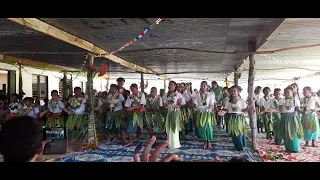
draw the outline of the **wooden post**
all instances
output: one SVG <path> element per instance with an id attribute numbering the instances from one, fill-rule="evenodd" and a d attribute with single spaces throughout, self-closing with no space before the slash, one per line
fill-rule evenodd
<path id="1" fill-rule="evenodd" d="M 64 71 L 63 76 L 63 87 L 62 91 L 63 95 L 63 98 L 67 98 L 68 96 L 67 92 L 68 92 L 67 76 L 67 71 Z"/>
<path id="2" fill-rule="evenodd" d="M 94 64 L 94 56 L 93 54 L 89 54 L 87 62 L 88 62 L 87 79 L 87 90 L 88 98 L 87 102 L 88 106 L 88 121 L 89 119 L 88 128 L 88 143 L 91 144 L 97 145 L 98 141 L 96 137 L 95 123 L 94 110 L 94 100 L 93 87 L 94 69 L 93 70 Z"/>
<path id="3" fill-rule="evenodd" d="M 19 94 L 21 97 L 19 98 L 22 98 L 23 90 L 23 86 L 22 71 L 22 65 L 20 61 L 18 62 L 19 70 Z"/>
<path id="4" fill-rule="evenodd" d="M 108 72 L 108 74 L 107 85 L 105 86 L 107 86 L 106 89 L 107 93 L 109 91 L 110 81 L 110 76 Z"/>
<path id="5" fill-rule="evenodd" d="M 255 56 L 254 54 L 250 54 L 249 57 L 249 67 L 248 86 L 248 106 L 252 107 L 251 108 L 248 113 L 250 118 L 251 137 L 252 139 L 253 149 L 256 150 L 257 150 L 257 144 L 256 140 L 257 132 L 257 118 L 254 99 L 254 88 L 255 70 Z M 256 43 L 251 41 L 249 43 L 249 50 L 252 51 L 256 51 Z"/>
<path id="6" fill-rule="evenodd" d="M 237 71 L 237 69 L 235 69 L 234 72 L 234 85 L 238 86 L 239 75 Z"/>
<path id="7" fill-rule="evenodd" d="M 141 73 L 141 92 L 144 93 L 144 85 L 145 87 L 144 80 L 144 75 L 145 74 Z"/>
<path id="8" fill-rule="evenodd" d="M 71 74 L 70 82 L 69 87 L 70 85 L 69 95 L 72 96 L 73 96 L 73 75 Z"/>

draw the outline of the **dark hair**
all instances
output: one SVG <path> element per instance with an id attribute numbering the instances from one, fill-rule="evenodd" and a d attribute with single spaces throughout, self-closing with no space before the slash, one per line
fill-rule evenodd
<path id="1" fill-rule="evenodd" d="M 44 98 L 43 101 L 45 102 L 50 100 L 48 98 Z"/>
<path id="2" fill-rule="evenodd" d="M 223 87 L 223 92 L 225 90 L 229 90 L 229 88 L 227 87 Z"/>
<path id="3" fill-rule="evenodd" d="M 275 88 L 274 91 L 274 93 L 279 92 L 281 92 L 281 89 L 279 88 Z"/>
<path id="4" fill-rule="evenodd" d="M 36 120 L 31 117 L 27 116 L 20 117 L 13 118 L 2 126 L 0 133 L 0 152 L 4 158 L 4 162 L 28 162 L 34 157 L 36 153 L 38 153 L 42 146 L 41 130 L 39 125 Z"/>
<path id="5" fill-rule="evenodd" d="M 59 94 L 58 93 L 58 91 L 56 90 L 52 90 L 51 92 L 51 96 L 55 93 Z"/>
<path id="6" fill-rule="evenodd" d="M 263 90 L 264 95 L 267 91 L 267 90 L 271 91 L 272 90 L 268 87 L 264 87 Z"/>
<path id="7" fill-rule="evenodd" d="M 186 86 L 186 83 L 182 82 L 181 84 L 185 86 Z"/>
<path id="8" fill-rule="evenodd" d="M 119 82 L 125 82 L 125 79 L 121 77 L 119 77 L 119 79 L 118 77 L 116 81 Z"/>
<path id="9" fill-rule="evenodd" d="M 312 92 L 312 90 L 310 86 L 305 86 L 307 87 L 302 88 Z"/>
<path id="10" fill-rule="evenodd" d="M 157 91 L 157 88 L 156 87 L 152 87 L 150 91 L 151 92 L 153 90 Z M 150 92 L 150 94 L 151 94 L 151 93 Z"/>
<path id="11" fill-rule="evenodd" d="M 208 85 L 207 81 L 203 81 L 199 84 L 202 85 L 200 84 L 205 83 L 207 87 L 207 91 L 208 89 Z"/>
<path id="12" fill-rule="evenodd" d="M 22 100 L 25 101 L 31 101 L 29 102 L 34 103 L 34 98 L 30 97 L 26 97 Z"/>
<path id="13" fill-rule="evenodd" d="M 289 90 L 293 91 L 293 87 L 291 85 L 287 87 L 284 89 L 284 91 Z"/>
<path id="14" fill-rule="evenodd" d="M 113 88 L 117 89 L 118 91 L 119 87 L 119 86 L 115 84 L 111 84 L 110 87 L 110 89 Z"/>
<path id="15" fill-rule="evenodd" d="M 215 84 L 217 85 L 219 84 L 215 81 L 212 81 L 211 84 Z"/>
<path id="16" fill-rule="evenodd" d="M 81 88 L 77 86 L 77 87 L 74 88 L 74 91 L 79 90 L 81 91 Z"/>
<path id="17" fill-rule="evenodd" d="M 14 93 L 10 95 L 13 96 L 17 98 L 21 97 L 16 93 Z"/>
<path id="18" fill-rule="evenodd" d="M 171 82 L 172 83 L 175 85 L 175 92 L 177 89 L 177 83 L 174 81 L 170 81 L 169 84 L 169 86 Z"/>
<path id="19" fill-rule="evenodd" d="M 134 83 L 132 85 L 131 83 L 130 89 L 134 88 L 138 89 L 138 85 Z"/>
<path id="20" fill-rule="evenodd" d="M 160 92 L 165 92 L 165 89 L 160 89 Z"/>
<path id="21" fill-rule="evenodd" d="M 296 93 L 299 99 L 300 99 L 299 90 L 298 84 L 297 83 L 293 83 L 289 86 L 293 87 L 291 86 L 295 86 L 297 90 L 297 93 Z"/>

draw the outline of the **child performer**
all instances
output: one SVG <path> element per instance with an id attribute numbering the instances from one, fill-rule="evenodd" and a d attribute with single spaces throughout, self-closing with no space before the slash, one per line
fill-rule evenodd
<path id="1" fill-rule="evenodd" d="M 239 97 L 239 93 L 240 91 L 238 86 L 232 86 L 230 89 L 230 99 L 228 103 L 227 101 L 224 108 L 226 109 L 229 116 L 228 129 L 228 133 L 232 136 L 232 140 L 234 144 L 237 151 L 243 151 L 246 146 L 246 136 L 248 125 L 246 121 L 246 116 L 243 114 L 248 111 L 249 107 L 249 106 L 246 107 L 245 101 L 241 98 Z M 218 114 L 224 115 L 224 111 L 223 111 Z"/>
<path id="2" fill-rule="evenodd" d="M 179 148 L 181 147 L 179 139 L 179 131 L 181 131 L 181 126 L 183 125 L 182 120 L 182 115 L 181 110 L 180 110 L 183 99 L 182 94 L 176 91 L 177 86 L 176 82 L 170 80 L 169 85 L 169 90 L 167 94 L 165 94 L 163 99 L 167 109 L 167 115 L 165 125 L 165 129 L 167 134 L 168 142 L 168 147 L 171 148 Z"/>
<path id="3" fill-rule="evenodd" d="M 57 90 L 53 90 L 52 89 L 51 94 L 52 99 L 48 101 L 48 110 L 41 112 L 41 115 L 39 116 L 42 116 L 42 114 L 47 114 L 47 121 L 45 125 L 47 128 L 60 127 L 65 127 L 64 118 L 62 115 L 63 110 L 69 114 L 71 114 L 65 107 L 65 106 L 61 100 L 59 98 L 58 92 Z"/>
<path id="4" fill-rule="evenodd" d="M 163 106 L 162 99 L 161 97 L 157 95 L 157 88 L 152 86 L 150 94 L 147 98 L 146 111 L 146 119 L 149 125 L 150 124 L 152 126 L 153 130 L 154 133 L 161 134 L 164 132 L 164 119 L 160 112 L 160 108 Z"/>
<path id="5" fill-rule="evenodd" d="M 315 142 L 318 138 L 318 134 L 319 124 L 316 112 L 316 109 L 317 101 L 315 96 L 312 96 L 312 92 L 311 88 L 308 86 L 303 88 L 303 93 L 304 97 L 302 98 L 301 99 L 302 105 L 301 105 L 303 113 L 302 116 L 302 123 L 304 135 L 304 139 L 306 142 L 306 146 L 309 147 L 309 142 L 312 141 L 312 146 L 316 148 Z"/>
<path id="6" fill-rule="evenodd" d="M 71 139 L 72 138 L 75 137 L 79 132 L 80 134 L 82 122 L 85 116 L 86 104 L 86 98 L 83 96 L 82 91 L 80 87 L 75 87 L 74 89 L 74 93 L 75 95 L 71 98 L 69 100 L 70 107 L 72 114 L 69 114 L 66 121 L 66 127 L 70 134 Z"/>
<path id="7" fill-rule="evenodd" d="M 260 99 L 260 100 L 259 104 L 261 112 L 264 125 L 266 134 L 266 139 L 271 139 L 273 134 L 273 125 L 271 119 L 271 113 L 269 112 L 265 112 L 265 106 L 266 102 L 270 99 L 270 95 L 271 89 L 268 87 L 264 87 L 263 90 L 264 97 Z"/>
<path id="8" fill-rule="evenodd" d="M 301 122 L 299 118 L 298 112 L 302 112 L 300 110 L 300 101 L 293 97 L 293 89 L 290 85 L 289 87 L 285 88 L 284 92 L 285 98 L 281 99 L 279 103 L 279 108 L 281 112 L 280 129 L 281 138 L 284 140 L 284 143 L 286 151 L 293 152 L 299 152 L 300 150 L 300 139 L 303 135 L 303 130 Z"/>
<path id="9" fill-rule="evenodd" d="M 110 135 L 114 135 L 112 140 L 116 140 L 117 134 L 121 132 L 119 131 L 124 128 L 125 124 L 124 119 L 123 103 L 125 100 L 123 96 L 118 90 L 118 86 L 115 84 L 111 84 L 109 92 L 106 98 L 107 110 L 106 114 L 107 120 L 106 118 L 107 126 L 107 132 L 108 132 L 107 136 L 107 140 L 110 141 Z M 122 133 L 121 135 L 121 139 L 123 147 L 125 144 L 125 138 Z"/>
<path id="10" fill-rule="evenodd" d="M 281 99 L 281 89 L 277 88 L 274 90 L 273 96 L 274 94 L 274 98 L 270 98 L 265 104 L 264 108 L 266 113 L 271 113 L 271 116 L 270 121 L 273 122 L 273 131 L 276 145 L 280 145 L 282 144 L 282 140 L 280 134 L 280 119 L 279 102 Z"/>
<path id="11" fill-rule="evenodd" d="M 207 90 L 208 88 L 206 80 L 201 82 L 200 92 L 196 97 L 196 103 L 197 107 L 196 114 L 196 126 L 198 129 L 198 134 L 200 138 L 204 141 L 204 148 L 212 148 L 212 144 L 209 142 L 213 140 L 213 130 L 215 125 L 216 127 L 216 121 L 214 109 L 215 109 L 215 97 L 213 92 L 208 92 Z"/>
<path id="12" fill-rule="evenodd" d="M 19 116 L 29 116 L 35 118 L 35 119 L 39 117 L 40 111 L 39 107 L 34 103 L 34 99 L 31 97 L 27 97 L 23 99 L 23 106 L 19 113 Z"/>
<path id="13" fill-rule="evenodd" d="M 127 99 L 125 104 L 126 110 L 127 111 L 131 114 L 129 116 L 128 114 L 127 125 L 127 130 L 128 134 L 129 142 L 125 147 L 129 147 L 129 146 L 133 145 L 133 133 L 135 133 L 137 131 L 138 125 L 142 131 L 143 125 L 143 117 L 145 108 L 143 107 L 146 105 L 146 101 L 145 96 L 143 93 L 138 91 L 138 85 L 136 84 L 132 84 L 130 87 L 130 89 L 132 93 Z"/>

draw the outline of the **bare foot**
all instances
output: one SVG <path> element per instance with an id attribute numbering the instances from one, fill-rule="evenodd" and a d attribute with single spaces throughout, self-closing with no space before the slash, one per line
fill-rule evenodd
<path id="1" fill-rule="evenodd" d="M 123 147 L 129 147 L 133 145 L 133 144 L 134 143 L 130 142 Z"/>
<path id="2" fill-rule="evenodd" d="M 140 141 L 140 137 L 138 137 L 134 139 L 134 142 L 139 141 Z"/>
<path id="3" fill-rule="evenodd" d="M 213 148 L 210 142 L 207 146 L 208 149 L 212 149 Z"/>
<path id="4" fill-rule="evenodd" d="M 312 143 L 312 147 L 317 147 L 317 145 L 313 144 Z"/>
<path id="5" fill-rule="evenodd" d="M 309 144 L 305 144 L 306 147 L 310 147 L 310 145 Z"/>
<path id="6" fill-rule="evenodd" d="M 126 144 L 125 140 L 124 142 L 123 140 L 121 143 L 122 146 L 125 146 Z"/>
<path id="7" fill-rule="evenodd" d="M 203 148 L 206 149 L 207 147 L 207 143 L 204 143 Z"/>

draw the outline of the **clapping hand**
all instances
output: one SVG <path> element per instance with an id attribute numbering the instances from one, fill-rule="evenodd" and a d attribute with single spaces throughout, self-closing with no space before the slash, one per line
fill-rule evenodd
<path id="1" fill-rule="evenodd" d="M 148 143 L 142 153 L 141 159 L 140 160 L 139 152 L 142 147 L 142 144 L 138 145 L 133 156 L 134 160 L 134 162 L 158 162 L 158 159 L 159 155 L 168 145 L 168 141 L 165 142 L 158 146 L 153 152 L 149 157 L 149 155 L 150 149 L 151 151 L 152 146 L 155 142 L 156 141 L 156 137 L 154 136 L 153 135 L 151 139 Z M 173 160 L 174 160 L 178 159 L 178 156 L 174 154 L 169 154 L 169 155 L 165 157 L 161 160 L 159 162 L 170 162 Z"/>

